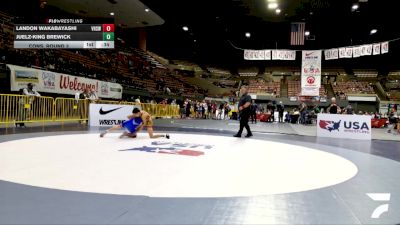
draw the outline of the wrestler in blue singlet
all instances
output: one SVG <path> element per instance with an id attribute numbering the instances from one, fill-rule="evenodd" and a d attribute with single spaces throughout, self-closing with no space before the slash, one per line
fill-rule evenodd
<path id="1" fill-rule="evenodd" d="M 129 131 L 131 133 L 136 133 L 136 129 L 143 121 L 141 117 L 136 117 L 131 119 L 130 119 L 122 123 L 121 126 L 122 127 Z"/>

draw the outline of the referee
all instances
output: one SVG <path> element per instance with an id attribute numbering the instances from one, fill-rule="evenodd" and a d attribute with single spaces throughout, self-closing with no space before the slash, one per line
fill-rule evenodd
<path id="1" fill-rule="evenodd" d="M 244 128 L 246 128 L 247 132 L 246 138 L 253 136 L 249 126 L 248 124 L 249 118 L 251 114 L 251 110 L 250 108 L 252 100 L 250 95 L 248 95 L 248 90 L 247 86 L 242 86 L 240 90 L 240 94 L 242 94 L 242 95 L 239 101 L 239 108 L 240 124 L 240 128 L 238 132 L 234 137 L 241 137 L 243 129 Z"/>

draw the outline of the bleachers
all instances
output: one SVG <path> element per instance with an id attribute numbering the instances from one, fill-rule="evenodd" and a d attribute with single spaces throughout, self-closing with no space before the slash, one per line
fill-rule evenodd
<path id="1" fill-rule="evenodd" d="M 353 94 L 375 94 L 374 90 L 373 90 L 372 86 L 370 86 L 368 82 L 354 81 L 350 81 L 346 82 L 337 82 L 337 84 L 335 85 L 331 85 L 333 86 L 333 90 L 336 95 L 340 95 L 342 93 L 346 94 L 344 95 Z"/>
<path id="2" fill-rule="evenodd" d="M 388 98 L 392 101 L 400 101 L 400 91 L 396 90 L 392 90 L 388 92 Z"/>
<path id="3" fill-rule="evenodd" d="M 288 96 L 291 97 L 297 96 L 301 95 L 301 82 L 299 81 L 288 81 Z"/>
<path id="4" fill-rule="evenodd" d="M 378 76 L 378 72 L 374 70 L 355 70 L 357 69 L 353 70 L 354 71 L 354 75 L 359 78 L 376 78 Z"/>
<path id="5" fill-rule="evenodd" d="M 249 93 L 256 94 L 273 94 L 279 96 L 280 92 L 281 86 L 280 82 L 266 82 L 266 81 L 262 79 L 257 79 L 259 80 L 250 80 L 249 83 Z"/>

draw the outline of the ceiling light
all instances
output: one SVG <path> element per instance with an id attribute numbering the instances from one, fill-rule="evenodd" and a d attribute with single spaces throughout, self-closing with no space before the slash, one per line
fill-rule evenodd
<path id="1" fill-rule="evenodd" d="M 276 14 L 280 14 L 281 13 L 281 9 L 278 8 L 275 10 Z"/>
<path id="2" fill-rule="evenodd" d="M 305 36 L 309 36 L 310 34 L 310 32 L 309 31 L 305 31 Z"/>
<path id="3" fill-rule="evenodd" d="M 151 11 L 147 8 L 144 10 L 147 12 Z"/>
<path id="4" fill-rule="evenodd" d="M 187 26 L 183 26 L 183 28 L 182 28 L 184 31 L 188 31 L 188 27 Z"/>
<path id="5" fill-rule="evenodd" d="M 249 38 L 251 37 L 251 34 L 248 32 L 246 32 L 245 35 L 248 39 Z"/>
<path id="6" fill-rule="evenodd" d="M 110 12 L 110 15 L 113 16 L 114 16 L 114 12 Z"/>
<path id="7" fill-rule="evenodd" d="M 268 3 L 276 2 L 278 0 L 267 0 Z"/>
<path id="8" fill-rule="evenodd" d="M 278 8 L 278 4 L 276 3 L 269 3 L 268 5 L 268 9 L 274 9 Z"/>
<path id="9" fill-rule="evenodd" d="M 352 10 L 357 10 L 359 7 L 359 5 L 357 4 L 353 4 L 352 6 Z"/>
<path id="10" fill-rule="evenodd" d="M 195 42 L 197 42 L 196 38 L 194 41 Z"/>
<path id="11" fill-rule="evenodd" d="M 377 33 L 377 29 L 372 29 L 370 32 L 371 35 Z"/>

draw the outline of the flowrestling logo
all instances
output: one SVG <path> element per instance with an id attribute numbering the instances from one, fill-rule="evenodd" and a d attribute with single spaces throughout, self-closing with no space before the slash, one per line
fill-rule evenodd
<path id="1" fill-rule="evenodd" d="M 339 122 L 332 121 L 320 120 L 319 125 L 320 128 L 327 130 L 330 132 L 334 131 L 335 130 L 339 131 L 341 120 L 337 121 Z"/>
<path id="2" fill-rule="evenodd" d="M 203 144 L 199 144 L 179 142 L 178 142 L 153 141 L 149 146 L 145 145 L 141 147 L 136 147 L 128 149 L 120 150 L 118 151 L 139 151 L 151 153 L 170 154 L 176 155 L 193 156 L 200 156 L 205 154 L 204 150 L 209 150 L 213 149 L 214 145 Z"/>

